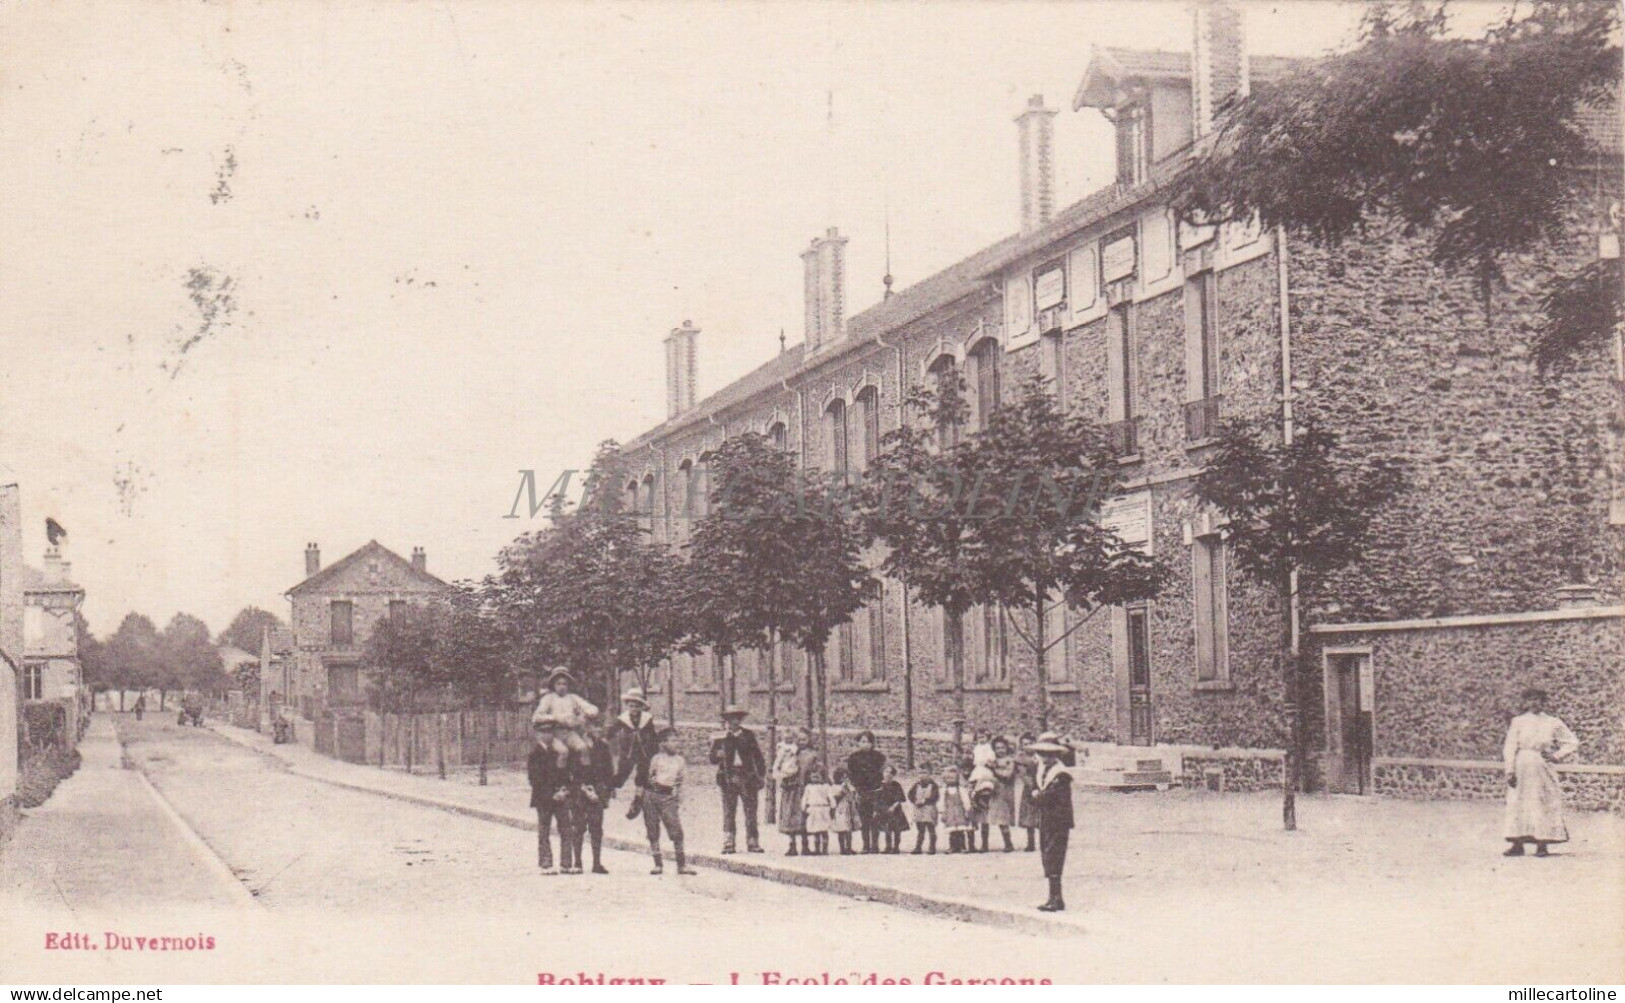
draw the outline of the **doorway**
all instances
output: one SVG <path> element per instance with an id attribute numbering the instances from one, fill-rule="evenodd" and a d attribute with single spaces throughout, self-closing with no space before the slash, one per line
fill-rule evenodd
<path id="1" fill-rule="evenodd" d="M 1149 656 L 1150 646 L 1148 609 L 1143 606 L 1129 608 L 1126 612 L 1130 739 L 1129 744 L 1139 746 L 1153 745 L 1153 716 Z"/>
<path id="2" fill-rule="evenodd" d="M 1333 793 L 1368 794 L 1372 791 L 1374 684 L 1371 655 L 1368 650 L 1340 651 L 1327 651 L 1325 658 L 1326 724 L 1328 745 L 1327 778 L 1328 787 Z"/>

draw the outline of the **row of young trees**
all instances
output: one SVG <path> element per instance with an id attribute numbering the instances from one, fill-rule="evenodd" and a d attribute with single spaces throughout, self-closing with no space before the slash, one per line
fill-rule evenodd
<path id="1" fill-rule="evenodd" d="M 130 612 L 106 639 L 95 638 L 81 618 L 78 622 L 78 646 L 85 683 L 93 692 L 118 691 L 122 702 L 125 691 L 158 690 L 162 710 L 169 694 L 189 691 L 217 694 L 234 687 L 258 692 L 257 671 L 248 679 L 233 679 L 226 674 L 219 644 L 231 644 L 253 653 L 259 650 L 258 632 L 264 625 L 278 622 L 272 614 L 251 607 L 242 611 L 216 642 L 200 617 L 178 612 L 160 631 L 149 617 Z"/>
<path id="2" fill-rule="evenodd" d="M 807 715 L 828 755 L 826 651 L 833 634 L 875 599 L 882 577 L 902 587 L 905 602 L 939 609 L 946 627 L 945 659 L 956 697 L 956 732 L 965 721 L 964 619 L 975 606 L 997 605 L 1032 658 L 1039 729 L 1050 727 L 1048 654 L 1066 638 L 1049 632 L 1054 607 L 1067 606 L 1070 634 L 1103 609 L 1155 598 L 1173 571 L 1100 521 L 1101 504 L 1122 491 L 1121 467 L 1101 424 L 1063 408 L 1039 377 L 1025 382 L 970 435 L 963 382 L 952 375 L 909 393 L 901 426 L 887 433 L 862 474 L 804 469 L 795 456 L 755 433 L 729 437 L 707 456 L 699 496 L 680 502 L 676 522 L 691 521 L 684 545 L 670 546 L 653 539 L 654 514 L 626 503 L 631 464 L 613 441 L 600 447 L 578 503 L 553 494 L 548 527 L 521 537 L 499 554 L 499 573 L 461 591 L 454 603 L 382 626 L 369 647 L 369 662 L 386 674 L 380 695 L 401 690 L 463 695 L 512 693 L 515 680 L 561 664 L 574 668 L 595 695 L 611 705 L 620 680 L 628 674 L 646 688 L 673 653 L 707 651 L 723 660 L 753 650 L 765 668 L 769 741 L 776 744 L 785 642 L 807 654 Z M 1372 517 L 1401 485 L 1392 462 L 1344 455 L 1331 435 L 1310 428 L 1284 442 L 1277 415 L 1227 426 L 1209 472 L 1196 483 L 1199 500 L 1224 516 L 1239 571 L 1278 593 L 1283 612 L 1296 597 L 1300 574 L 1321 577 L 1357 558 Z M 1297 743 L 1297 667 L 1291 635 L 1282 634 L 1286 729 Z M 913 665 L 904 666 L 904 701 L 912 705 Z M 1289 786 L 1297 784 L 1296 746 L 1289 756 Z M 460 660 L 476 651 L 484 654 L 483 668 Z"/>

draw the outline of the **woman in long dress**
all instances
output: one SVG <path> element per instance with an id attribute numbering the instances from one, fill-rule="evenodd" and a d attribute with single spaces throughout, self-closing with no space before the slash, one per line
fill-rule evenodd
<path id="1" fill-rule="evenodd" d="M 797 728 L 787 746 L 794 747 L 779 750 L 774 767 L 774 777 L 779 784 L 778 825 L 781 832 L 790 838 L 786 856 L 797 856 L 810 850 L 808 846 L 804 797 L 808 769 L 816 760 L 816 754 L 813 750 L 810 732 L 804 728 Z"/>
<path id="2" fill-rule="evenodd" d="M 1506 738 L 1503 752 L 1508 786 L 1505 837 L 1510 844 L 1505 856 L 1524 856 L 1526 843 L 1534 842 L 1538 857 L 1548 856 L 1548 845 L 1569 840 L 1563 813 L 1562 793 L 1553 764 L 1570 757 L 1580 745 L 1572 732 L 1561 720 L 1547 712 L 1547 695 L 1543 690 L 1531 688 L 1523 693 L 1525 712 L 1512 719 Z"/>

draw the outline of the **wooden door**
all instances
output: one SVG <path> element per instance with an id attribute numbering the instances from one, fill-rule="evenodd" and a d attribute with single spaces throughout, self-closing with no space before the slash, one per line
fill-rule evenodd
<path id="1" fill-rule="evenodd" d="M 1327 728 L 1331 746 L 1328 779 L 1331 790 L 1339 793 L 1370 794 L 1373 739 L 1371 678 L 1368 655 L 1360 654 L 1331 655 L 1328 668 L 1329 709 Z"/>
<path id="2" fill-rule="evenodd" d="M 1149 658 L 1149 621 L 1147 608 L 1140 607 L 1127 610 L 1127 641 L 1129 676 L 1129 696 L 1130 744 L 1146 746 L 1153 744 L 1153 715 Z"/>

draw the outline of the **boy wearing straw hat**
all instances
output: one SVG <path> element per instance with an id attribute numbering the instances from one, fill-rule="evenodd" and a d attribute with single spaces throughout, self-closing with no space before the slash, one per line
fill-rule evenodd
<path id="1" fill-rule="evenodd" d="M 1039 812 L 1039 842 L 1044 873 L 1049 885 L 1049 899 L 1037 909 L 1047 912 L 1065 911 L 1062 889 L 1062 879 L 1070 834 L 1074 824 L 1072 797 L 1072 775 L 1065 761 L 1073 751 L 1060 742 L 1054 732 L 1046 732 L 1025 749 L 1039 758 L 1035 789 L 1031 797 Z"/>

